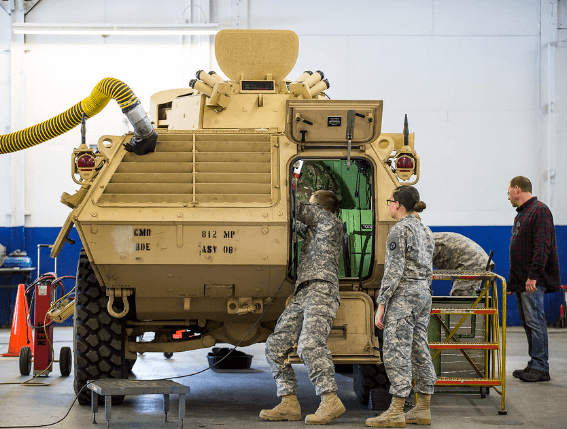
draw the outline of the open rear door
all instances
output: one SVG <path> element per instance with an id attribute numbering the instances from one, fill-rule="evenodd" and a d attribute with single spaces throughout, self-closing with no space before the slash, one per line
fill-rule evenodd
<path id="1" fill-rule="evenodd" d="M 353 144 L 357 145 L 369 143 L 377 139 L 381 131 L 382 107 L 384 103 L 380 100 L 315 100 L 300 99 L 296 100 L 288 100 L 286 107 L 286 126 L 285 133 L 287 138 L 296 144 L 337 145 L 348 145 Z"/>

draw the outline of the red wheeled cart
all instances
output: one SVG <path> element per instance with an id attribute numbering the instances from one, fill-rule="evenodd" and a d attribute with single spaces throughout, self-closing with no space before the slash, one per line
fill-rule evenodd
<path id="1" fill-rule="evenodd" d="M 68 278 L 75 278 L 71 276 L 57 277 L 55 273 L 48 273 L 38 277 L 26 290 L 29 307 L 27 313 L 27 322 L 33 329 L 33 355 L 31 348 L 27 346 L 21 347 L 19 355 L 19 365 L 21 375 L 29 375 L 33 364 L 33 376 L 43 375 L 47 376 L 53 369 L 53 329 L 54 320 L 49 317 L 48 313 L 56 303 L 57 289 L 61 288 L 61 296 L 65 295 L 62 280 Z M 72 366 L 72 353 L 70 347 L 62 347 L 60 351 L 59 364 L 61 375 L 66 376 L 70 374 Z M 39 248 L 48 245 L 38 245 L 38 268 L 39 266 Z"/>

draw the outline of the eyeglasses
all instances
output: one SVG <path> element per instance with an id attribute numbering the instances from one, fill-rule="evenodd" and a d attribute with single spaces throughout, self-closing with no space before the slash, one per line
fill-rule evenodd
<path id="1" fill-rule="evenodd" d="M 399 201 L 387 199 L 386 201 L 388 206 L 390 206 L 390 203 L 398 202 Z"/>

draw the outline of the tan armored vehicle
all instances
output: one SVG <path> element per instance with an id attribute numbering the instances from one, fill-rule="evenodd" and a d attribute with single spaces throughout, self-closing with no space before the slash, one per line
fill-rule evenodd
<path id="1" fill-rule="evenodd" d="M 330 100 L 324 92 L 330 87 L 322 72 L 305 72 L 293 80 L 286 79 L 298 56 L 298 36 L 291 31 L 223 30 L 216 37 L 216 59 L 227 80 L 212 72 L 199 71 L 190 88 L 167 90 L 153 95 L 148 118 L 129 112 L 131 122 L 138 125 L 136 135 L 101 136 L 96 152 L 83 145 L 74 151 L 72 162 L 75 181 L 82 186 L 75 195 L 63 194 L 62 201 L 73 209 L 54 246 L 52 256 L 57 256 L 74 224 L 84 246 L 78 265 L 75 313 L 75 388 L 77 393 L 89 379 L 126 377 L 139 352 L 172 353 L 210 347 L 220 343 L 243 346 L 266 341 L 293 290 L 294 272 L 301 243 L 294 231 L 290 200 L 307 198 L 315 189 L 334 189 L 341 198 L 340 217 L 344 223 L 344 243 L 340 265 L 341 305 L 328 343 L 336 364 L 354 364 L 355 391 L 361 401 L 368 401 L 368 390 L 388 382 L 383 373 L 373 321 L 374 303 L 382 278 L 387 230 L 393 225 L 386 202 L 395 186 L 417 182 L 420 161 L 413 148 L 413 133 L 386 134 L 381 132 L 382 100 Z M 90 396 L 82 391 L 80 403 L 90 402 Z M 151 342 L 140 337 L 145 333 L 156 334 Z M 300 362 L 293 352 L 288 359 Z"/>

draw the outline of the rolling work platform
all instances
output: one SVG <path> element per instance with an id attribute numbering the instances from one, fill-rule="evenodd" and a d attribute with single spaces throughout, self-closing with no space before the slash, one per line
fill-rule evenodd
<path id="1" fill-rule="evenodd" d="M 506 283 L 504 278 L 490 271 L 475 272 L 471 271 L 433 270 L 433 280 L 478 280 L 481 286 L 479 296 L 463 297 L 433 297 L 429 335 L 429 346 L 432 351 L 432 357 L 438 378 L 435 386 L 452 387 L 468 386 L 473 388 L 478 387 L 483 398 L 492 387 L 501 397 L 501 415 L 507 414 L 505 406 L 506 325 Z M 501 309 L 502 313 L 502 325 L 500 325 L 499 302 L 499 292 L 502 297 Z M 500 280 L 500 289 L 497 285 Z"/>

